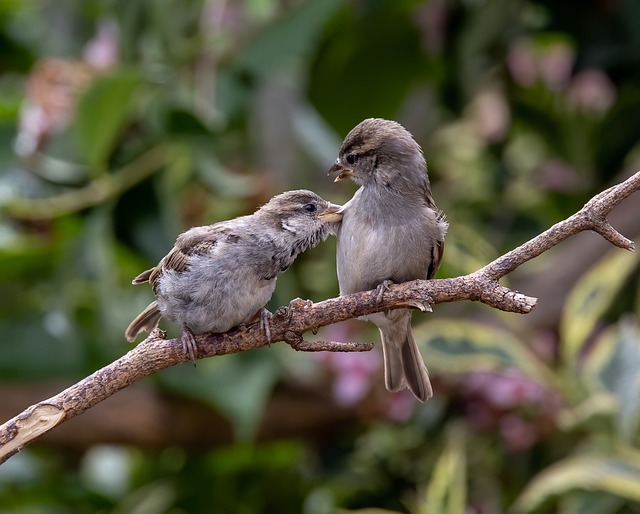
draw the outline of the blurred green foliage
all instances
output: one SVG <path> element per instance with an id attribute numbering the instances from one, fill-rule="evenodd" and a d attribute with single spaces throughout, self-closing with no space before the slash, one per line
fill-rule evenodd
<path id="1" fill-rule="evenodd" d="M 181 230 L 248 213 L 281 190 L 307 186 L 335 202 L 346 201 L 356 188 L 332 183 L 325 175 L 346 132 L 365 117 L 380 116 L 400 120 L 425 148 L 436 200 L 451 224 L 441 276 L 468 273 L 576 211 L 591 196 L 640 167 L 640 3 L 634 0 L 559 2 L 524 0 L 353 0 L 137 1 L 0 1 L 0 387 L 57 379 L 69 384 L 127 352 L 123 329 L 152 296 L 148 289 L 131 287 L 129 280 L 163 256 Z M 386 394 L 376 354 L 313 358 L 282 346 L 171 369 L 146 380 L 164 393 L 194 400 L 216 410 L 232 424 L 236 443 L 192 450 L 172 444 L 152 450 L 108 443 L 74 451 L 35 444 L 0 467 L 0 512 L 300 512 L 322 514 L 340 509 L 424 513 L 500 512 L 615 513 L 640 512 L 638 259 L 617 249 L 590 259 L 576 283 L 547 293 L 568 298 L 559 316 L 535 326 L 527 318 L 474 306 L 439 306 L 433 315 L 415 317 L 415 331 L 435 381 L 436 398 L 424 407 L 405 395 Z M 312 390 L 359 414 L 357 425 L 338 424 L 322 437 L 306 434 L 263 443 L 255 440 L 268 401 L 280 383 Z M 279 281 L 272 309 L 298 296 L 318 300 L 337 295 L 332 240 L 302 257 Z M 547 253 L 526 268 L 530 284 L 577 254 Z M 328 328 L 329 338 L 376 338 L 369 325 Z"/>

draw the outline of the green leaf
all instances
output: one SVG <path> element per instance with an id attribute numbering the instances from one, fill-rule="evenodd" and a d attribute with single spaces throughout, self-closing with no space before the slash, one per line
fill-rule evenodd
<path id="1" fill-rule="evenodd" d="M 577 405 L 562 410 L 557 419 L 558 426 L 561 430 L 568 431 L 573 431 L 579 428 L 584 430 L 601 431 L 611 431 L 611 425 L 610 420 L 615 417 L 618 410 L 617 402 L 613 395 L 603 392 L 592 393 L 583 401 Z"/>
<path id="2" fill-rule="evenodd" d="M 163 376 L 172 389 L 201 400 L 213 406 L 225 415 L 231 422 L 238 438 L 245 440 L 252 438 L 257 430 L 265 405 L 280 374 L 280 368 L 276 361 L 259 351 L 255 351 L 250 355 L 232 355 L 198 361 L 196 369 L 183 367 L 168 370 Z"/>
<path id="3" fill-rule="evenodd" d="M 125 124 L 130 113 L 135 90 L 141 82 L 139 74 L 132 70 L 119 70 L 110 75 L 97 78 L 81 99 L 78 106 L 74 130 L 82 151 L 89 165 L 90 174 L 94 176 L 104 173 L 107 168 L 108 157 L 114 146 L 119 133 Z"/>
<path id="4" fill-rule="evenodd" d="M 537 475 L 527 486 L 513 506 L 515 512 L 528 513 L 538 508 L 555 497 L 577 490 L 597 491 L 618 496 L 631 501 L 640 501 L 640 456 L 636 450 L 626 448 L 623 455 L 595 454 L 570 457 L 546 469 Z"/>
<path id="5" fill-rule="evenodd" d="M 394 118 L 405 115 L 411 98 L 419 99 L 426 113 L 439 108 L 438 100 L 433 100 L 433 90 L 425 83 L 425 79 L 430 82 L 442 67 L 438 66 L 430 67 L 425 61 L 425 55 L 421 47 L 421 33 L 416 22 L 416 6 L 411 2 L 373 2 L 361 8 L 342 9 L 328 24 L 328 37 L 324 38 L 312 60 L 312 77 L 308 82 L 308 98 L 327 121 L 343 135 L 362 119 L 372 116 Z M 420 125 L 428 131 L 430 122 L 423 118 L 424 123 Z"/>
<path id="6" fill-rule="evenodd" d="M 177 495 L 175 484 L 169 479 L 159 479 L 145 484 L 135 489 L 121 498 L 117 503 L 113 511 L 113 514 L 159 513 L 172 511 L 172 506 L 175 504 Z"/>
<path id="7" fill-rule="evenodd" d="M 476 227 L 470 226 L 456 226 L 456 230 L 452 234 L 447 236 L 446 247 L 448 266 L 455 266 L 456 272 L 465 274 L 471 273 L 480 268 L 497 257 L 497 251 L 483 236 L 481 231 Z"/>
<path id="8" fill-rule="evenodd" d="M 636 435 L 640 418 L 640 376 L 637 372 L 640 368 L 640 337 L 636 320 L 623 319 L 620 323 L 609 328 L 597 341 L 593 349 L 586 355 L 583 368 L 583 374 L 585 381 L 593 389 L 605 389 L 614 395 L 617 401 L 617 423 L 620 435 L 631 441 Z"/>
<path id="9" fill-rule="evenodd" d="M 200 180 L 213 189 L 226 196 L 240 198 L 246 197 L 256 193 L 258 185 L 254 177 L 247 175 L 241 175 L 233 172 L 225 166 L 210 150 L 194 145 L 191 150 L 195 168 L 194 171 Z"/>
<path id="10" fill-rule="evenodd" d="M 343 3 L 339 0 L 311 0 L 303 3 L 289 14 L 267 28 L 263 32 L 253 39 L 250 45 L 242 55 L 237 59 L 237 63 L 240 68 L 256 74 L 273 74 L 274 70 L 301 59 L 307 55 L 313 48 L 325 23 Z"/>
<path id="11" fill-rule="evenodd" d="M 562 347 L 562 355 L 570 369 L 575 369 L 583 353 L 584 346 L 602 316 L 609 308 L 620 290 L 626 282 L 628 277 L 638 264 L 638 260 L 635 254 L 614 249 L 608 253 L 581 278 L 572 290 L 567 300 L 561 321 L 560 332 Z"/>
<path id="12" fill-rule="evenodd" d="M 619 512 L 624 502 L 622 499 L 602 493 L 580 492 L 573 494 L 563 502 L 560 510 L 560 514 L 614 514 Z"/>
<path id="13" fill-rule="evenodd" d="M 419 505 L 417 510 L 418 514 L 440 513 L 445 514 L 460 514 L 464 512 L 467 502 L 466 484 L 467 480 L 466 468 L 465 437 L 461 427 L 454 427 L 449 430 L 445 448 L 436 462 L 427 488 L 425 501 L 423 505 Z"/>
<path id="14" fill-rule="evenodd" d="M 311 104 L 301 102 L 301 104 L 293 113 L 293 121 L 295 129 L 295 134 L 301 145 L 318 166 L 325 167 L 335 159 L 336 148 L 340 147 L 341 141 L 335 132 Z"/>
<path id="15" fill-rule="evenodd" d="M 557 379 L 553 372 L 525 347 L 523 342 L 511 333 L 505 330 L 470 321 L 450 320 L 430 320 L 417 326 L 414 330 L 414 338 L 423 346 L 425 359 L 429 368 L 442 373 L 466 373 L 479 370 L 492 370 L 506 368 L 518 368 L 532 378 L 542 383 L 555 384 Z"/>
<path id="16" fill-rule="evenodd" d="M 478 80 L 482 77 L 483 67 L 480 63 L 486 60 L 491 48 L 502 38 L 504 33 L 511 27 L 517 17 L 518 9 L 517 4 L 506 0 L 496 0 L 489 2 L 484 2 L 475 6 L 469 12 L 464 28 L 460 31 L 460 35 L 457 45 L 457 58 L 454 62 L 458 65 L 459 86 L 466 97 L 470 97 L 478 85 Z"/>
<path id="17" fill-rule="evenodd" d="M 210 137 L 211 133 L 202 121 L 195 114 L 182 109 L 170 109 L 166 114 L 166 118 L 167 132 L 173 135 L 188 136 L 203 136 Z"/>

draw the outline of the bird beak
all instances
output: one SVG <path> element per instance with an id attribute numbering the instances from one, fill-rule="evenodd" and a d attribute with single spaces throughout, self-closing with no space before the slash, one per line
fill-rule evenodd
<path id="1" fill-rule="evenodd" d="M 341 212 L 342 206 L 334 204 L 330 204 L 330 206 L 319 214 L 318 213 L 318 218 L 324 222 L 333 223 L 341 221 L 343 216 Z"/>
<path id="2" fill-rule="evenodd" d="M 333 173 L 340 172 L 333 181 L 336 182 L 343 180 L 347 178 L 353 174 L 353 170 L 342 165 L 338 159 L 332 166 L 328 171 L 327 175 L 331 175 Z"/>

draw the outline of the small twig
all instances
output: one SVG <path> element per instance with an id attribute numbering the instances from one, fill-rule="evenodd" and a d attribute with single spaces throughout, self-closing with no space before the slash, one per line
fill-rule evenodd
<path id="1" fill-rule="evenodd" d="M 293 335 L 284 341 L 297 351 L 310 352 L 322 352 L 326 351 L 333 352 L 360 352 L 369 351 L 374 348 L 374 343 L 323 341 L 318 340 L 312 341 L 304 341 L 303 336 Z"/>
<path id="2" fill-rule="evenodd" d="M 401 284 L 389 285 L 381 298 L 372 290 L 330 299 L 318 303 L 297 299 L 274 313 L 270 321 L 270 343 L 285 341 L 297 350 L 308 351 L 369 351 L 374 345 L 367 343 L 345 343 L 318 341 L 303 341 L 302 333 L 345 320 L 400 307 L 410 306 L 427 310 L 438 303 L 468 300 L 481 302 L 500 310 L 519 313 L 528 313 L 535 307 L 537 300 L 500 285 L 500 278 L 576 233 L 588 230 L 595 231 L 616 246 L 630 250 L 634 250 L 634 243 L 617 232 L 606 220 L 607 214 L 617 205 L 633 193 L 640 190 L 640 171 L 626 181 L 595 196 L 577 213 L 471 274 L 460 277 L 435 280 L 418 280 Z M 122 357 L 55 396 L 32 406 L 0 427 L 0 463 L 59 424 L 79 414 L 134 382 L 163 369 L 188 360 L 183 351 L 180 339 L 164 340 L 161 331 L 155 331 L 148 338 Z M 259 322 L 250 326 L 233 329 L 225 334 L 205 334 L 197 336 L 199 359 L 265 347 L 269 342 Z"/>
<path id="3" fill-rule="evenodd" d="M 2 206 L 2 210 L 7 215 L 14 218 L 29 220 L 49 219 L 75 212 L 100 204 L 119 195 L 145 179 L 163 166 L 168 162 L 168 152 L 166 147 L 154 147 L 120 169 L 103 175 L 83 187 L 48 198 L 32 199 L 21 198 L 13 200 Z"/>

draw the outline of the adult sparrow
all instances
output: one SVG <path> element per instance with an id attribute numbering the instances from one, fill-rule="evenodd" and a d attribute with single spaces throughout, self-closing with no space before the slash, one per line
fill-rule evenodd
<path id="1" fill-rule="evenodd" d="M 376 288 L 380 296 L 389 283 L 433 278 L 440 264 L 444 248 L 444 240 L 448 225 L 433 200 L 423 152 L 410 133 L 397 122 L 373 118 L 364 120 L 349 132 L 341 146 L 337 160 L 329 170 L 329 174 L 338 172 L 336 181 L 349 178 L 361 186 L 340 212 L 344 215 L 337 233 L 337 271 L 341 295 Z M 366 316 L 380 329 L 383 350 L 385 384 L 388 390 L 395 392 L 408 387 L 419 401 L 426 402 L 433 394 L 428 372 L 412 334 L 410 309 L 398 309 Z"/>
<path id="2" fill-rule="evenodd" d="M 341 219 L 340 206 L 332 204 L 311 191 L 295 190 L 277 195 L 253 214 L 206 226 L 192 228 L 180 235 L 171 251 L 154 267 L 142 273 L 133 280 L 133 284 L 150 283 L 157 298 L 131 322 L 125 334 L 127 339 L 133 342 L 140 331 L 151 332 L 158 324 L 161 316 L 181 326 L 183 350 L 193 361 L 197 357 L 194 334 L 209 332 L 224 332 L 239 325 L 259 320 L 269 340 L 269 314 L 264 307 L 271 297 L 276 285 L 277 275 L 287 269 L 299 254 L 335 233 L 335 223 Z"/>

